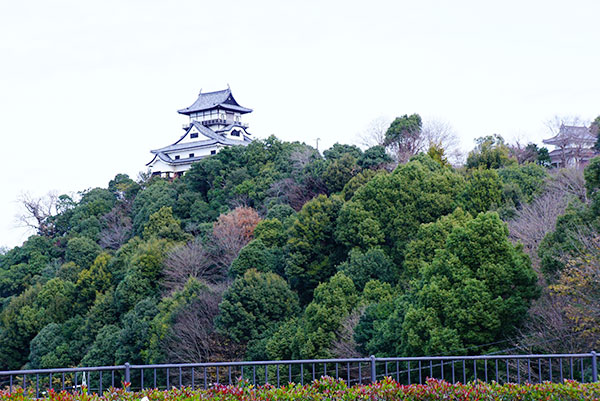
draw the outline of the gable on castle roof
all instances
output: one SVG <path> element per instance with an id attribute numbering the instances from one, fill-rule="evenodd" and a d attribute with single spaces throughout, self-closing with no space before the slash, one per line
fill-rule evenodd
<path id="1" fill-rule="evenodd" d="M 204 93 L 200 92 L 195 102 L 191 106 L 177 111 L 181 114 L 188 115 L 195 112 L 203 111 L 213 109 L 218 107 L 229 110 L 239 112 L 243 114 L 251 112 L 251 109 L 240 106 L 232 95 L 230 88 L 224 90 Z"/>

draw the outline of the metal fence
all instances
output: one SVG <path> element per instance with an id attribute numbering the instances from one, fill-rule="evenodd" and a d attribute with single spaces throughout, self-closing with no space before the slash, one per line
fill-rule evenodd
<path id="1" fill-rule="evenodd" d="M 503 383 L 533 383 L 547 381 L 560 382 L 566 379 L 582 382 L 598 382 L 597 354 L 593 351 L 589 353 L 571 354 L 506 355 L 478 356 L 403 357 L 379 358 L 373 356 L 365 358 L 300 360 L 258 361 L 179 364 L 137 365 L 126 364 L 113 366 L 28 370 L 0 371 L 0 387 L 10 391 L 18 387 L 34 390 L 37 397 L 46 393 L 49 389 L 73 391 L 79 391 L 84 384 L 90 392 L 101 393 L 111 387 L 119 388 L 127 384 L 129 390 L 139 390 L 151 388 L 168 389 L 175 387 L 189 387 L 193 389 L 206 389 L 216 384 L 236 384 L 240 379 L 256 385 L 269 384 L 279 386 L 292 382 L 304 384 L 323 376 L 329 376 L 345 380 L 350 385 L 371 383 L 388 376 L 403 384 L 423 383 L 429 378 L 441 379 L 453 383 L 479 380 Z"/>

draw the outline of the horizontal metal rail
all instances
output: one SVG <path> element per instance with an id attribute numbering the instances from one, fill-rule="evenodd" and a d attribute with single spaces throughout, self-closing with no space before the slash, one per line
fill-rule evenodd
<path id="1" fill-rule="evenodd" d="M 189 387 L 193 389 L 205 389 L 218 384 L 235 384 L 241 380 L 257 385 L 268 384 L 279 386 L 291 382 L 306 384 L 325 375 L 344 380 L 350 385 L 371 383 L 389 376 L 403 384 L 424 383 L 429 377 L 453 383 L 475 381 L 495 381 L 501 383 L 516 383 L 573 380 L 583 382 L 598 382 L 597 354 L 593 351 L 589 353 L 558 354 L 454 356 L 358 358 L 254 361 L 206 362 L 178 364 L 124 365 L 0 371 L 0 387 L 11 392 L 18 387 L 35 391 L 36 397 L 49 390 L 78 392 L 85 385 L 89 392 L 101 393 L 111 387 L 124 387 L 130 390 L 138 390 L 151 388 L 168 389 L 175 387 Z"/>

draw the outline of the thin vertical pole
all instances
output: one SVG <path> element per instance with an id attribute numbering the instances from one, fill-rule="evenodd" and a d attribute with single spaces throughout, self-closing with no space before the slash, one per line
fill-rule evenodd
<path id="1" fill-rule="evenodd" d="M 347 382 L 350 387 L 351 376 L 350 378 L 350 364 L 348 361 L 347 366 L 347 381 L 349 382 Z"/>
<path id="2" fill-rule="evenodd" d="M 498 359 L 495 359 L 495 372 L 496 382 L 499 382 L 499 374 Z"/>
<path id="3" fill-rule="evenodd" d="M 374 355 L 372 355 L 370 356 L 371 366 L 371 383 L 375 383 L 377 379 L 376 378 L 376 360 Z"/>
<path id="4" fill-rule="evenodd" d="M 597 355 L 595 351 L 593 351 L 591 352 L 592 356 L 592 378 L 593 382 L 597 382 L 598 380 L 597 360 Z"/>
<path id="5" fill-rule="evenodd" d="M 362 364 L 360 361 L 358 366 L 359 368 L 359 384 L 362 384 Z"/>
<path id="6" fill-rule="evenodd" d="M 130 382 L 130 365 L 127 361 L 125 364 L 125 382 L 128 383 Z M 125 390 L 128 391 L 128 385 L 127 383 Z"/>

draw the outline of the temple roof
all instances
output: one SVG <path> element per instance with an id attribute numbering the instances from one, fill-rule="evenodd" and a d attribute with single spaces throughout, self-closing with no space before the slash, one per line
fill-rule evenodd
<path id="1" fill-rule="evenodd" d="M 178 110 L 178 113 L 186 115 L 196 112 L 213 109 L 218 107 L 229 110 L 235 111 L 244 114 L 253 111 L 251 109 L 240 106 L 231 94 L 231 90 L 229 89 L 219 91 L 204 93 L 200 92 L 196 101 L 190 106 L 186 108 Z"/>
<path id="2" fill-rule="evenodd" d="M 596 141 L 596 137 L 592 134 L 589 128 L 584 126 L 567 126 L 563 124 L 561 126 L 558 134 L 551 138 L 543 140 L 543 143 L 553 145 L 559 146 L 563 146 L 570 143 L 585 143 L 589 142 L 593 143 Z"/>

